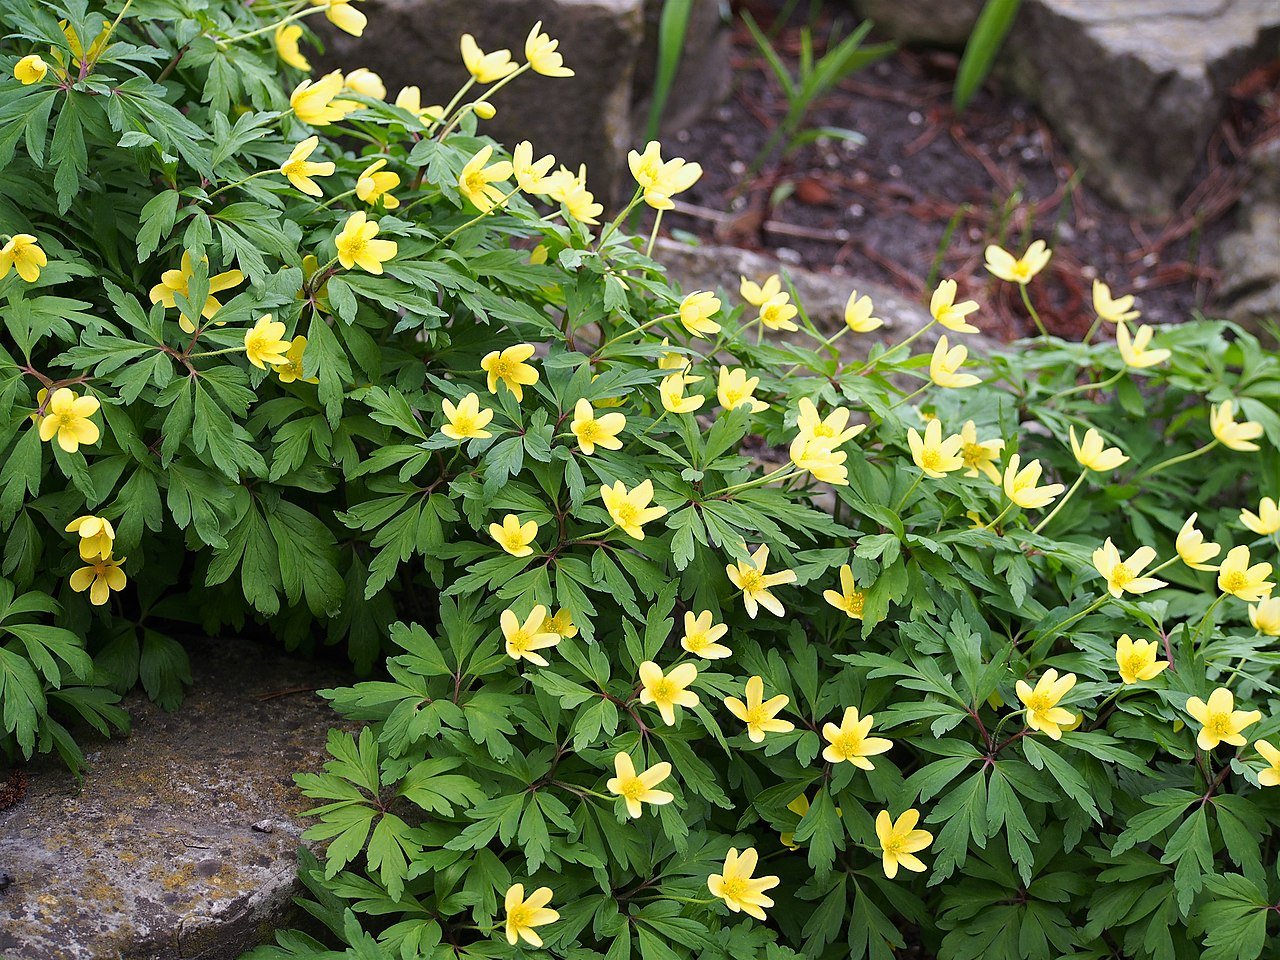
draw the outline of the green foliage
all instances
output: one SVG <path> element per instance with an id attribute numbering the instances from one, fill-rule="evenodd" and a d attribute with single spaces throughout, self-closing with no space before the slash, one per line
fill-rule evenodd
<path id="1" fill-rule="evenodd" d="M 953 96 L 953 103 L 956 111 L 963 111 L 989 74 L 1020 9 L 1022 0 L 986 0 L 965 46 L 958 70 Z"/>
<path id="2" fill-rule="evenodd" d="M 509 889 L 548 887 L 556 920 L 537 926 L 546 955 L 566 960 L 766 960 L 888 958 L 914 937 L 944 960 L 1263 958 L 1276 938 L 1280 789 L 1267 787 L 1258 740 L 1280 738 L 1274 621 L 1180 559 L 1177 538 L 1191 512 L 1209 540 L 1275 559 L 1276 535 L 1249 530 L 1239 513 L 1280 492 L 1280 360 L 1235 326 L 1201 321 L 1159 331 L 1166 359 L 1138 369 L 1127 344 L 1029 340 L 966 365 L 982 383 L 947 390 L 939 364 L 906 344 L 849 347 L 776 295 L 764 312 L 719 302 L 699 320 L 621 221 L 642 198 L 660 207 L 684 173 L 664 167 L 604 226 L 581 182 L 565 171 L 517 192 L 497 167 L 500 202 L 482 213 L 469 175 L 508 156 L 478 132 L 469 85 L 440 116 L 348 89 L 343 121 L 313 130 L 271 43 L 278 21 L 325 11 L 137 0 L 122 7 L 8 3 L 0 85 L 0 324 L 0 520 L 7 528 L 0 582 L 0 716 L 9 757 L 56 749 L 78 769 L 72 719 L 106 733 L 125 725 L 115 698 L 137 684 L 171 707 L 190 678 L 181 632 L 262 629 L 294 647 L 342 643 L 368 679 L 323 693 L 346 723 L 329 737 L 329 762 L 296 778 L 313 805 L 300 867 L 315 933 L 283 931 L 253 959 L 519 957 L 535 948 L 508 943 Z M 1036 459 L 1059 489 L 1024 510 L 973 461 L 924 476 L 914 437 L 947 434 L 1003 443 L 990 470 Z M 1159 589 L 1112 596 L 1092 556 L 1109 537 L 1123 556 L 1149 545 Z M 1222 686 L 1232 692 L 1245 745 L 1198 746 L 1200 701 Z M 728 856 L 754 848 L 757 877 L 777 878 L 759 918 L 737 911 Z M 1116 655 L 1121 635 L 1154 640 L 1163 672 L 1122 684 Z M 614 789 L 627 755 L 636 770 L 671 769 L 636 819 Z M 1228 400 L 1259 429 L 1261 450 L 1228 449 L 1209 411 Z M 1129 459 L 1084 476 L 1070 446 L 1091 427 Z M 279 168 L 313 134 L 321 199 L 306 197 Z M 348 225 L 359 212 L 397 245 L 370 271 Z M 399 176 L 394 208 L 353 194 L 375 159 Z M 891 823 L 911 809 L 929 838 L 894 870 Z M 664 722 L 652 663 L 691 694 Z M 34 236 L 49 260 L 28 280 L 14 254 L 18 235 Z M 1076 681 L 1049 705 L 1027 692 L 1053 670 Z M 613 502 L 614 484 L 652 494 L 647 518 Z M 49 54 L 45 80 L 6 79 L 29 53 Z M 62 422 L 59 387 L 99 404 Z M 85 516 L 113 524 L 103 554 L 78 525 Z M 823 439 L 807 403 L 839 434 L 850 417 L 862 433 Z M 761 378 L 745 399 L 719 364 Z M 537 524 L 526 550 L 501 527 Z M 751 587 L 766 546 L 770 595 Z M 728 656 L 703 658 L 712 623 Z M 299 345 L 290 365 L 259 359 Z M 587 453 L 584 402 L 598 428 Z M 700 407 L 677 413 L 673 387 Z"/>

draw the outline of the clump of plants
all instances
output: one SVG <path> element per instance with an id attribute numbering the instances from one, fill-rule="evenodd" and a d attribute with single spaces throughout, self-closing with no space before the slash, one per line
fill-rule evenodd
<path id="1" fill-rule="evenodd" d="M 1204 320 L 1153 333 L 1131 297 L 1095 287 L 1099 344 L 1038 338 L 971 358 L 983 310 L 946 279 L 933 294 L 929 327 L 886 339 L 871 299 L 852 293 L 841 330 L 817 330 L 779 276 L 744 278 L 740 291 L 677 292 L 623 224 L 638 205 L 663 211 L 701 172 L 653 144 L 631 156 L 636 192 L 612 217 L 577 172 L 521 143 L 509 151 L 476 132 L 506 82 L 568 83 L 573 57 L 534 24 L 520 57 L 460 38 L 465 84 L 450 100 L 409 88 L 392 97 L 367 69 L 307 77 L 308 16 L 360 33 L 365 15 L 351 3 L 174 5 L 130 0 L 114 5 L 8 4 L 0 116 L 0 245 L 3 561 L 0 680 L 5 751 L 15 758 L 55 748 L 77 769 L 83 762 L 67 724 L 123 725 L 115 697 L 138 682 L 172 705 L 188 671 L 178 627 L 218 633 L 260 623 L 292 646 L 341 643 L 374 679 L 324 693 L 359 732 L 332 732 L 326 769 L 297 777 L 315 808 L 301 867 L 318 933 L 282 932 L 254 960 L 553 956 L 559 958 L 886 958 L 914 938 L 944 959 L 1263 957 L 1277 934 L 1280 710 L 1275 688 L 1280 599 L 1271 597 L 1280 520 L 1280 362 L 1240 329 Z M 1053 254 L 1040 242 L 1022 255 L 989 249 L 990 282 L 1028 286 Z"/>

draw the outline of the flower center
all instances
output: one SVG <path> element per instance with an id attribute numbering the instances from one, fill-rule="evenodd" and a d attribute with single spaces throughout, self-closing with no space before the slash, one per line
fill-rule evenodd
<path id="1" fill-rule="evenodd" d="M 673 698 L 676 692 L 674 684 L 668 678 L 664 678 L 657 681 L 650 689 L 651 694 L 656 702 L 670 702 Z"/>
<path id="2" fill-rule="evenodd" d="M 1229 714 L 1214 714 L 1209 716 L 1205 724 L 1205 730 L 1210 733 L 1220 738 L 1224 738 L 1231 733 L 1231 726 Z"/>
<path id="3" fill-rule="evenodd" d="M 733 877 L 724 877 L 722 885 L 722 895 L 725 899 L 736 900 L 741 900 L 748 891 L 747 881 L 741 877 L 735 876 Z"/>
<path id="4" fill-rule="evenodd" d="M 861 739 L 856 733 L 850 732 L 841 732 L 835 739 L 832 744 L 836 751 L 843 757 L 848 758 L 857 755 L 861 745 Z"/>
<path id="5" fill-rule="evenodd" d="M 343 243 L 349 259 L 357 260 L 363 255 L 366 248 L 366 240 L 357 236 L 348 239 Z"/>
<path id="6" fill-rule="evenodd" d="M 579 437 L 582 442 L 593 443 L 597 442 L 603 436 L 597 420 L 590 420 L 580 426 L 579 431 Z"/>
<path id="7" fill-rule="evenodd" d="M 1112 583 L 1122 589 L 1136 579 L 1134 575 L 1125 564 L 1121 563 L 1114 567 L 1110 578 Z"/>
<path id="8" fill-rule="evenodd" d="M 744 593 L 748 594 L 761 591 L 764 587 L 764 577 L 761 572 L 753 568 L 749 568 L 743 572 L 740 568 L 740 574 L 741 588 Z"/>
<path id="9" fill-rule="evenodd" d="M 1247 578 L 1244 573 L 1237 571 L 1232 571 L 1224 576 L 1222 585 L 1225 592 L 1232 593 L 1240 590 L 1246 587 L 1248 583 Z"/>
<path id="10" fill-rule="evenodd" d="M 521 628 L 513 633 L 508 641 L 512 649 L 517 652 L 522 653 L 527 652 L 531 638 L 528 632 Z"/>
<path id="11" fill-rule="evenodd" d="M 482 193 L 486 187 L 488 182 L 482 171 L 476 171 L 467 175 L 465 179 L 465 191 L 473 194 L 478 193 Z"/>
<path id="12" fill-rule="evenodd" d="M 530 921 L 532 918 L 532 909 L 522 904 L 511 909 L 508 914 L 509 922 L 517 928 L 522 928 L 530 926 Z"/>
<path id="13" fill-rule="evenodd" d="M 616 518 L 620 526 L 626 527 L 634 524 L 638 515 L 638 511 L 634 504 L 627 502 L 623 502 L 616 507 Z"/>
<path id="14" fill-rule="evenodd" d="M 75 419 L 74 415 L 70 413 L 63 413 L 59 415 L 58 420 L 60 427 L 68 428 L 74 425 Z"/>
<path id="15" fill-rule="evenodd" d="M 634 777 L 621 784 L 621 792 L 623 797 L 629 800 L 639 800 L 647 790 L 639 777 Z"/>
<path id="16" fill-rule="evenodd" d="M 865 598 L 861 592 L 856 591 L 846 598 L 846 607 L 849 612 L 859 615 L 863 613 Z"/>
<path id="17" fill-rule="evenodd" d="M 1048 696 L 1041 693 L 1033 693 L 1027 702 L 1027 711 L 1033 713 L 1042 713 L 1050 709 L 1053 705 Z"/>
<path id="18" fill-rule="evenodd" d="M 962 458 L 966 467 L 974 467 L 985 461 L 986 457 L 986 452 L 983 447 L 976 443 L 963 445 Z"/>
<path id="19" fill-rule="evenodd" d="M 1146 662 L 1144 657 L 1133 651 L 1125 660 L 1125 672 L 1136 677 L 1144 667 Z"/>
<path id="20" fill-rule="evenodd" d="M 892 856 L 901 854 L 904 844 L 904 838 L 892 834 L 888 839 L 882 842 L 882 848 L 884 853 Z"/>
<path id="21" fill-rule="evenodd" d="M 701 632 L 687 635 L 686 640 L 686 648 L 694 652 L 704 649 L 708 644 L 707 635 Z"/>
<path id="22" fill-rule="evenodd" d="M 758 725 L 770 719 L 771 719 L 768 713 L 761 704 L 749 708 L 746 712 L 746 717 L 745 721 L 748 726 Z"/>
<path id="23" fill-rule="evenodd" d="M 491 372 L 497 378 L 506 380 L 511 378 L 513 370 L 513 361 L 502 357 L 495 359 L 492 365 Z"/>
<path id="24" fill-rule="evenodd" d="M 921 461 L 922 465 L 925 469 L 938 471 L 941 461 L 941 455 L 937 450 L 927 449 L 922 452 L 921 457 Z"/>

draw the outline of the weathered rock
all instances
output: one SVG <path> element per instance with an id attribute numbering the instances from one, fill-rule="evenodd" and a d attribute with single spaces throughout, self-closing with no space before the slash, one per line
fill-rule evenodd
<path id="1" fill-rule="evenodd" d="M 310 689 L 342 682 L 341 672 L 240 641 L 201 644 L 191 652 L 196 684 L 179 712 L 167 715 L 142 697 L 129 700 L 134 730 L 128 738 L 107 742 L 90 755 L 91 767 L 80 792 L 65 770 L 51 767 L 32 770 L 25 798 L 0 815 L 0 868 L 14 879 L 0 894 L 0 956 L 14 960 L 233 960 L 287 921 L 296 889 L 296 849 L 301 829 L 296 816 L 306 804 L 291 782 L 292 771 L 316 767 L 334 714 Z"/>
<path id="2" fill-rule="evenodd" d="M 1250 161 L 1253 172 L 1253 185 L 1241 200 L 1237 230 L 1224 239 L 1219 249 L 1221 280 L 1216 291 L 1218 304 L 1227 317 L 1254 331 L 1265 331 L 1267 322 L 1280 323 L 1280 141 L 1272 141 L 1255 152 Z"/>
<path id="3" fill-rule="evenodd" d="M 985 0 L 923 0 L 919 2 L 905 2 L 901 0 L 854 0 L 854 5 L 862 16 L 875 22 L 878 31 L 902 43 L 931 45 L 946 47 L 963 47 L 984 5 Z"/>

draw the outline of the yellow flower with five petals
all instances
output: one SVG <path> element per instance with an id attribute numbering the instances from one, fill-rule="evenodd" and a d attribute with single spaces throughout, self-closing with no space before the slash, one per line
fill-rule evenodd
<path id="1" fill-rule="evenodd" d="M 497 394 L 499 382 L 503 384 L 513 395 L 517 402 L 523 402 L 523 388 L 538 383 L 539 373 L 534 367 L 526 362 L 535 353 L 535 347 L 530 344 L 517 344 L 499 351 L 491 351 L 481 361 L 480 367 L 487 375 L 487 386 L 490 393 Z"/>
<path id="2" fill-rule="evenodd" d="M 874 715 L 870 714 L 860 718 L 858 708 L 848 707 L 844 712 L 840 726 L 828 721 L 821 732 L 828 743 L 823 752 L 823 759 L 830 763 L 849 762 L 860 769 L 867 771 L 874 770 L 874 764 L 867 758 L 887 752 L 893 745 L 889 739 L 869 736 L 873 726 Z"/>
<path id="3" fill-rule="evenodd" d="M 644 525 L 666 515 L 666 508 L 659 506 L 649 506 L 653 496 L 653 484 L 647 478 L 629 492 L 621 480 L 615 482 L 612 486 L 604 485 L 600 486 L 600 494 L 609 515 L 613 522 L 628 535 L 638 540 L 644 540 Z"/>
<path id="4" fill-rule="evenodd" d="M 1060 740 L 1064 730 L 1073 726 L 1079 720 L 1076 715 L 1058 705 L 1061 700 L 1074 686 L 1077 680 L 1074 674 L 1068 673 L 1060 677 L 1055 669 L 1049 668 L 1032 688 L 1025 680 L 1018 680 L 1015 687 L 1018 698 L 1024 705 L 1027 725 L 1033 730 L 1043 732 L 1054 740 Z"/>
<path id="5" fill-rule="evenodd" d="M 789 697 L 780 694 L 765 701 L 763 679 L 759 676 L 751 676 L 745 686 L 745 701 L 732 697 L 724 698 L 724 705 L 734 716 L 746 725 L 748 737 L 754 744 L 763 742 L 767 733 L 785 733 L 794 730 L 794 723 L 776 718 L 789 702 Z"/>
<path id="6" fill-rule="evenodd" d="M 547 609 L 541 604 L 533 606 L 523 623 L 512 609 L 504 610 L 500 616 L 500 628 L 504 638 L 506 653 L 513 660 L 526 660 L 540 667 L 548 666 L 548 661 L 537 651 L 554 647 L 562 640 L 561 635 L 545 628 Z"/>
<path id="7" fill-rule="evenodd" d="M 1093 552 L 1092 559 L 1095 568 L 1105 579 L 1111 596 L 1118 599 L 1125 593 L 1140 595 L 1156 590 L 1166 585 L 1163 581 L 1149 577 L 1142 577 L 1141 572 L 1156 558 L 1156 551 L 1148 546 L 1139 547 L 1126 561 L 1122 559 L 1111 538 L 1107 538 L 1103 546 Z"/>
<path id="8" fill-rule="evenodd" d="M 516 514 L 506 514 L 501 524 L 491 523 L 488 529 L 491 536 L 504 551 L 515 557 L 524 557 L 533 554 L 532 545 L 539 528 L 535 520 L 530 520 L 522 523 Z"/>
<path id="9" fill-rule="evenodd" d="M 681 646 L 686 652 L 705 659 L 721 659 L 729 657 L 732 652 L 728 647 L 718 642 L 727 634 L 729 628 L 725 624 L 715 623 L 712 611 L 704 610 L 695 616 L 691 611 L 685 612 L 683 621 L 684 625 L 684 634 L 681 640 Z"/>
<path id="10" fill-rule="evenodd" d="M 741 560 L 726 566 L 726 572 L 733 586 L 741 592 L 748 615 L 754 620 L 761 606 L 778 616 L 782 616 L 786 613 L 784 607 L 771 591 L 772 587 L 794 582 L 797 576 L 793 570 L 785 570 L 772 574 L 765 573 L 770 549 L 762 544 L 748 560 Z"/>
<path id="11" fill-rule="evenodd" d="M 640 695 L 641 704 L 655 704 L 666 726 L 674 726 L 676 721 L 675 707 L 692 708 L 700 702 L 696 693 L 687 689 L 697 678 L 697 667 L 691 663 L 677 664 L 666 674 L 654 661 L 645 661 L 639 665 L 639 676 L 642 687 Z"/>
<path id="12" fill-rule="evenodd" d="M 1256 710 L 1247 711 L 1235 709 L 1234 696 L 1227 687 L 1218 687 L 1211 694 L 1207 702 L 1198 697 L 1190 697 L 1186 703 L 1186 711 L 1202 727 L 1197 735 L 1197 744 L 1202 750 L 1211 751 L 1221 743 L 1239 747 L 1245 746 L 1247 742 L 1241 731 L 1261 719 L 1262 714 Z"/>
<path id="13" fill-rule="evenodd" d="M 606 788 L 625 802 L 628 817 L 635 819 L 642 816 L 644 802 L 657 806 L 669 804 L 675 799 L 670 792 L 654 789 L 671 775 L 672 767 L 669 762 L 660 762 L 638 773 L 630 756 L 624 752 L 618 752 L 615 756 L 615 776 L 607 781 Z"/>

